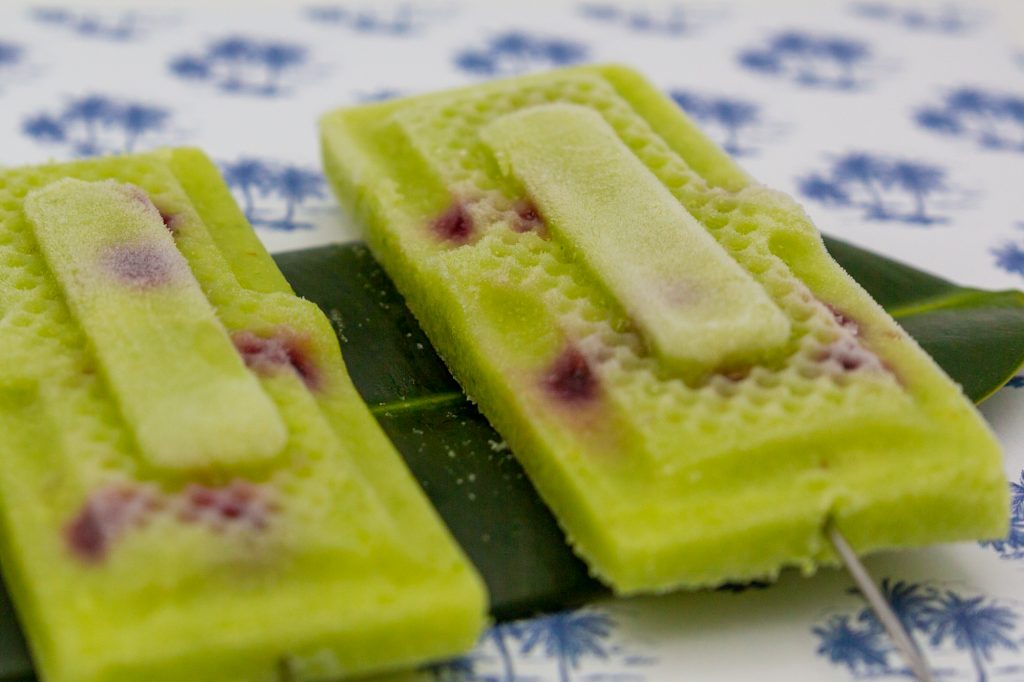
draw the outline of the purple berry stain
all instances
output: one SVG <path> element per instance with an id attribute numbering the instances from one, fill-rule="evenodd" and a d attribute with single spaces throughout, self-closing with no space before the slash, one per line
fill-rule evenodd
<path id="1" fill-rule="evenodd" d="M 141 289 L 147 289 L 165 285 L 174 280 L 180 268 L 176 253 L 169 253 L 158 244 L 120 244 L 107 248 L 102 255 L 103 268 L 124 284 Z"/>
<path id="2" fill-rule="evenodd" d="M 433 220 L 431 227 L 436 236 L 446 241 L 460 245 L 467 243 L 473 235 L 474 227 L 473 220 L 464 201 L 455 200 L 443 213 Z"/>
<path id="3" fill-rule="evenodd" d="M 157 207 L 148 193 L 134 185 L 126 185 L 127 190 L 131 197 L 140 203 L 148 210 L 155 214 L 159 215 L 165 227 L 173 234 L 178 229 L 180 220 L 180 214 L 164 210 Z"/>
<path id="4" fill-rule="evenodd" d="M 543 379 L 543 384 L 548 393 L 560 401 L 569 404 L 578 404 L 590 402 L 598 396 L 598 380 L 585 356 L 574 346 L 570 346 L 562 351 L 545 373 Z"/>
<path id="5" fill-rule="evenodd" d="M 163 210 L 159 210 L 159 214 L 164 225 L 172 235 L 175 234 L 180 226 L 181 219 L 181 215 L 177 213 L 171 213 Z"/>
<path id="6" fill-rule="evenodd" d="M 278 506 L 272 501 L 264 487 L 242 480 L 236 479 L 227 485 L 220 487 L 211 487 L 194 483 L 186 487 L 182 493 L 178 516 L 183 521 L 191 523 L 201 523 L 219 532 L 233 526 L 239 526 L 262 530 L 268 527 L 272 515 L 278 510 Z"/>
<path id="7" fill-rule="evenodd" d="M 279 507 L 266 486 L 238 479 L 218 487 L 193 482 L 177 493 L 163 493 L 152 485 L 124 484 L 102 488 L 91 495 L 64 528 L 64 538 L 69 551 L 84 564 L 99 564 L 107 557 L 114 543 L 131 529 L 144 527 L 154 515 L 167 511 L 176 512 L 177 520 L 191 524 L 198 524 L 218 533 L 233 527 L 265 531 Z"/>
<path id="8" fill-rule="evenodd" d="M 817 356 L 817 361 L 834 363 L 844 372 L 851 372 L 862 369 L 876 371 L 888 371 L 877 355 L 865 348 L 853 338 L 846 337 L 832 343 L 825 347 Z"/>
<path id="9" fill-rule="evenodd" d="M 862 335 L 862 327 L 859 321 L 832 303 L 822 302 L 827 309 L 838 326 L 846 333 L 841 337 L 821 350 L 816 359 L 820 362 L 832 363 L 845 373 L 861 370 L 876 371 L 893 373 L 891 369 L 873 352 L 864 346 L 859 339 Z"/>
<path id="10" fill-rule="evenodd" d="M 98 563 L 105 557 L 109 542 L 105 528 L 96 510 L 91 505 L 87 505 L 65 526 L 65 540 L 70 550 L 80 559 L 88 563 Z"/>
<path id="11" fill-rule="evenodd" d="M 284 369 L 289 369 L 297 374 L 310 390 L 316 390 L 320 384 L 320 373 L 312 355 L 308 340 L 286 329 L 281 329 L 271 336 L 261 336 L 249 331 L 233 333 L 232 340 L 247 367 L 262 375 L 269 375 Z"/>
<path id="12" fill-rule="evenodd" d="M 518 219 L 514 227 L 515 231 L 522 233 L 535 231 L 542 236 L 545 236 L 546 230 L 546 225 L 538 210 L 534 204 L 527 200 L 521 200 L 515 204 L 513 208 Z"/>
<path id="13" fill-rule="evenodd" d="M 826 307 L 832 315 L 837 324 L 844 329 L 852 333 L 853 336 L 860 336 L 861 332 L 860 324 L 846 313 L 830 303 L 824 303 Z"/>
<path id="14" fill-rule="evenodd" d="M 158 492 L 151 488 L 143 486 L 122 485 L 102 489 L 90 496 L 64 529 L 65 541 L 71 552 L 85 563 L 100 563 L 106 556 L 112 543 L 131 527 L 144 525 L 152 513 L 162 508 L 164 502 Z"/>

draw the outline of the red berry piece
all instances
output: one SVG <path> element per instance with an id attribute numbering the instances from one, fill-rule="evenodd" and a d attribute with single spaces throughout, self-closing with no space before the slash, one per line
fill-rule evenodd
<path id="1" fill-rule="evenodd" d="M 133 198 L 155 214 L 159 215 L 165 226 L 173 234 L 176 230 L 180 221 L 180 214 L 170 212 L 158 208 L 147 193 L 141 189 L 133 185 L 126 185 L 127 191 Z"/>
<path id="2" fill-rule="evenodd" d="M 75 516 L 66 525 L 64 531 L 67 546 L 78 558 L 87 563 L 98 563 L 105 558 L 113 542 L 131 528 L 144 525 L 152 514 L 162 508 L 163 504 L 160 493 L 149 487 L 125 485 L 101 489 L 89 497 Z"/>
<path id="3" fill-rule="evenodd" d="M 531 201 L 523 200 L 516 203 L 514 207 L 518 220 L 514 228 L 518 232 L 523 233 L 533 231 L 543 234 L 546 226 L 544 221 L 535 205 Z"/>
<path id="4" fill-rule="evenodd" d="M 548 392 L 554 397 L 561 401 L 572 404 L 588 402 L 597 397 L 598 389 L 598 380 L 592 370 L 586 357 L 577 349 L 573 346 L 569 346 L 557 357 L 544 376 L 543 384 Z"/>
<path id="5" fill-rule="evenodd" d="M 161 210 L 158 212 L 166 228 L 173 234 L 175 233 L 180 225 L 181 219 L 181 215 L 176 213 L 171 213 Z"/>
<path id="6" fill-rule="evenodd" d="M 464 203 L 456 200 L 449 208 L 432 222 L 432 230 L 440 239 L 460 245 L 467 243 L 473 235 L 474 229 L 473 219 Z"/>
<path id="7" fill-rule="evenodd" d="M 186 522 L 201 523 L 216 531 L 223 531 L 233 527 L 249 528 L 261 530 L 268 526 L 272 515 L 277 511 L 278 507 L 271 499 L 267 488 L 242 480 L 235 480 L 225 486 L 211 487 L 195 483 L 189 485 L 181 492 L 179 518 Z"/>
<path id="8" fill-rule="evenodd" d="M 80 559 L 88 563 L 98 563 L 105 558 L 109 542 L 106 530 L 97 510 L 90 504 L 86 504 L 80 511 L 65 527 L 65 540 L 70 550 Z"/>
<path id="9" fill-rule="evenodd" d="M 817 359 L 822 362 L 834 363 L 842 372 L 852 372 L 858 370 L 887 371 L 885 366 L 877 355 L 865 348 L 853 338 L 843 338 L 826 347 L 819 355 Z"/>
<path id="10" fill-rule="evenodd" d="M 261 336 L 249 331 L 236 332 L 232 337 L 235 346 L 247 366 L 258 374 L 267 375 L 286 369 L 293 371 L 299 376 L 310 390 L 316 390 L 320 383 L 320 373 L 309 346 L 308 340 L 288 330 L 280 329 L 271 336 Z"/>
<path id="11" fill-rule="evenodd" d="M 860 324 L 846 313 L 830 303 L 824 303 L 839 326 L 850 332 L 855 336 L 859 336 L 861 332 Z"/>

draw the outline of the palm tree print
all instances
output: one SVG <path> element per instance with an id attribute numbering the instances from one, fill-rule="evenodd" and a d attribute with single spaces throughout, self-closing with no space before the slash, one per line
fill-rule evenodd
<path id="1" fill-rule="evenodd" d="M 223 92 L 271 97 L 283 94 L 285 90 L 283 83 L 287 74 L 293 74 L 309 60 L 306 47 L 292 42 L 258 40 L 243 36 L 233 35 L 212 41 L 200 52 L 180 55 L 172 60 L 169 67 L 172 74 L 182 79 L 209 82 Z"/>
<path id="2" fill-rule="evenodd" d="M 307 8 L 306 15 L 308 19 L 321 24 L 345 26 L 355 32 L 360 33 L 401 37 L 416 34 L 432 19 L 434 14 L 440 16 L 444 12 L 432 12 L 427 9 L 404 3 L 389 9 L 368 6 L 363 8 L 337 5 L 324 5 Z"/>
<path id="3" fill-rule="evenodd" d="M 0 85 L 3 84 L 5 74 L 12 74 L 17 71 L 24 58 L 25 51 L 21 46 L 11 42 L 0 40 Z"/>
<path id="4" fill-rule="evenodd" d="M 137 12 L 129 11 L 103 14 L 93 11 L 86 12 L 54 7 L 39 7 L 32 10 L 31 16 L 37 23 L 65 28 L 82 37 L 117 42 L 131 41 L 139 36 L 147 19 Z"/>
<path id="5" fill-rule="evenodd" d="M 945 170 L 936 165 L 916 160 L 895 158 L 863 152 L 851 152 L 834 159 L 827 172 L 815 172 L 800 179 L 798 184 L 800 193 L 807 198 L 829 206 L 860 208 L 869 220 L 900 222 L 922 226 L 944 222 L 945 218 L 929 210 L 929 202 L 933 196 L 950 194 L 952 188 L 947 183 Z"/>
<path id="6" fill-rule="evenodd" d="M 538 36 L 522 31 L 509 31 L 493 36 L 483 47 L 466 49 L 455 54 L 455 65 L 460 69 L 471 74 L 491 77 L 516 75 L 539 69 L 568 65 L 584 61 L 588 55 L 588 49 L 582 44 L 564 39 Z"/>
<path id="7" fill-rule="evenodd" d="M 1014 560 L 1024 559 L 1024 472 L 1022 472 L 1019 481 L 1009 483 L 1011 499 L 1011 519 L 1010 526 L 1007 536 L 997 540 L 980 542 L 980 546 L 993 548 L 1003 559 Z M 1009 385 L 1017 388 L 1024 387 L 1024 377 L 1017 376 L 1010 380 Z"/>
<path id="8" fill-rule="evenodd" d="M 666 6 L 662 8 L 632 7 L 625 4 L 618 5 L 607 3 L 590 3 L 582 6 L 579 11 L 582 16 L 589 20 L 622 27 L 632 32 L 667 37 L 678 37 L 694 33 L 712 21 L 715 15 L 706 9 L 676 4 Z"/>
<path id="9" fill-rule="evenodd" d="M 533 619 L 496 625 L 482 636 L 475 650 L 467 656 L 439 665 L 430 666 L 424 669 L 435 681 L 442 682 L 537 682 L 556 679 L 560 682 L 578 682 L 582 680 L 599 678 L 606 681 L 635 682 L 644 679 L 643 668 L 657 662 L 654 658 L 632 652 L 615 639 L 616 623 L 608 614 L 590 609 L 572 611 L 540 616 Z M 587 658 L 606 660 L 598 675 L 581 672 Z"/>
<path id="10" fill-rule="evenodd" d="M 934 670 L 937 676 L 967 676 L 981 682 L 1019 673 L 1016 667 L 989 670 L 997 653 L 1016 651 L 1020 640 L 1018 613 L 1008 605 L 986 596 L 962 594 L 954 590 L 927 584 L 885 579 L 882 583 L 883 593 L 908 632 L 919 635 L 918 644 L 927 643 L 932 654 L 942 651 L 959 653 L 966 661 L 967 668 Z M 884 677 L 904 677 L 910 673 L 904 668 L 890 665 L 890 659 L 897 660 L 893 645 L 870 609 L 864 606 L 853 619 L 849 614 L 832 614 L 824 624 L 812 627 L 812 632 L 819 640 L 817 653 L 837 665 L 842 665 L 857 679 Z"/>
<path id="11" fill-rule="evenodd" d="M 853 90 L 865 85 L 866 81 L 863 75 L 864 67 L 872 62 L 872 53 L 868 44 L 858 39 L 840 36 L 821 35 L 799 30 L 789 30 L 773 35 L 763 47 L 744 50 L 739 54 L 739 64 L 752 72 L 788 80 L 805 87 L 840 90 Z"/>
<path id="12" fill-rule="evenodd" d="M 528 655 L 535 649 L 543 648 L 546 655 L 557 660 L 559 682 L 571 682 L 573 670 L 577 668 L 581 660 L 587 656 L 605 658 L 609 655 L 604 641 L 610 636 L 613 622 L 607 614 L 591 611 L 582 610 L 573 612 L 564 612 L 541 617 L 524 623 L 522 627 L 522 637 L 521 652 Z"/>
<path id="13" fill-rule="evenodd" d="M 908 6 L 876 1 L 853 2 L 851 11 L 862 18 L 898 26 L 911 31 L 938 33 L 953 35 L 966 33 L 977 24 L 977 18 L 963 8 L 954 4 L 938 3 L 931 5 L 926 3 L 913 6 Z"/>
<path id="14" fill-rule="evenodd" d="M 1009 272 L 1024 275 L 1024 249 L 1019 244 L 1011 242 L 1007 242 L 993 249 L 992 253 L 996 258 L 996 263 L 1000 268 Z"/>
<path id="15" fill-rule="evenodd" d="M 516 676 L 514 659 L 509 646 L 509 639 L 518 639 L 523 635 L 518 623 L 507 623 L 494 626 L 484 635 L 484 640 L 489 641 L 493 645 L 499 656 L 501 664 L 501 674 L 497 682 L 515 682 Z"/>
<path id="16" fill-rule="evenodd" d="M 253 222 L 255 214 L 255 193 L 265 194 L 271 190 L 273 176 L 270 166 L 266 163 L 260 160 L 252 158 L 242 158 L 235 162 L 224 164 L 222 168 L 225 181 L 233 188 L 241 192 L 243 199 L 243 210 L 250 222 Z"/>
<path id="17" fill-rule="evenodd" d="M 1018 618 L 1015 612 L 982 596 L 966 598 L 948 590 L 939 599 L 932 625 L 931 644 L 938 645 L 949 639 L 959 649 L 968 651 L 977 675 L 977 682 L 985 682 L 989 679 L 984 665 L 991 661 L 994 651 L 1001 648 L 1016 650 L 1019 645 L 1012 639 Z"/>
<path id="18" fill-rule="evenodd" d="M 141 140 L 148 138 L 166 129 L 170 119 L 170 111 L 163 107 L 143 102 L 122 101 L 101 94 L 89 94 L 69 100 L 61 110 L 55 113 L 41 112 L 27 117 L 22 124 L 22 132 L 40 143 L 65 146 L 76 156 L 90 156 L 106 153 L 125 153 L 134 151 Z"/>
<path id="19" fill-rule="evenodd" d="M 674 101 L 690 115 L 697 120 L 713 126 L 720 132 L 719 140 L 725 150 L 731 154 L 739 156 L 749 153 L 750 149 L 741 143 L 741 138 L 744 132 L 757 126 L 760 122 L 760 107 L 754 102 L 732 97 L 704 95 L 686 90 L 674 90 L 670 94 Z"/>
<path id="20" fill-rule="evenodd" d="M 894 581 L 884 577 L 880 585 L 882 593 L 907 632 L 912 634 L 916 632 L 927 633 L 936 610 L 934 604 L 935 595 L 933 590 L 920 584 L 900 580 Z M 881 635 L 886 631 L 871 608 L 863 608 L 858 616 L 858 621 L 867 624 Z"/>
<path id="21" fill-rule="evenodd" d="M 982 148 L 1006 151 L 1024 152 L 1024 94 L 999 92 L 972 86 L 963 86 L 947 92 L 944 98 L 937 104 L 919 108 L 914 115 L 916 123 L 924 129 L 938 134 L 965 138 L 973 141 Z"/>
<path id="22" fill-rule="evenodd" d="M 241 196 L 243 210 L 252 225 L 286 231 L 311 228 L 312 224 L 300 219 L 299 212 L 310 200 L 325 197 L 324 178 L 319 172 L 292 165 L 276 163 L 244 156 L 236 161 L 222 164 L 225 181 Z"/>
<path id="23" fill-rule="evenodd" d="M 0 41 L 0 69 L 8 68 L 18 64 L 21 60 L 23 52 L 21 47 L 13 43 Z"/>
<path id="24" fill-rule="evenodd" d="M 889 670 L 888 657 L 891 650 L 883 635 L 874 628 L 860 628 L 851 624 L 849 615 L 833 615 L 824 626 L 814 626 L 811 631 L 820 639 L 816 652 L 833 663 L 847 667 L 850 672 L 856 674 L 872 674 Z"/>

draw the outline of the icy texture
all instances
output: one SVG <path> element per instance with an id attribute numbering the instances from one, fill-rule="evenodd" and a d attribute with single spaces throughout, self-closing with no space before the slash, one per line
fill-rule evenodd
<path id="1" fill-rule="evenodd" d="M 695 377 L 725 367 L 746 366 L 768 359 L 789 339 L 790 323 L 762 289 L 714 240 L 619 139 L 598 113 L 577 105 L 555 104 L 533 107 L 497 119 L 481 131 L 482 140 L 492 149 L 504 173 L 516 177 L 552 226 L 552 232 L 567 252 L 575 255 L 635 322 L 647 342 L 666 364 Z"/>
<path id="2" fill-rule="evenodd" d="M 330 113 L 322 121 L 325 163 L 336 192 L 366 226 L 367 239 L 461 383 L 510 444 L 578 550 L 596 572 L 621 592 L 652 591 L 773 575 L 789 564 L 809 570 L 835 560 L 821 529 L 832 519 L 859 551 L 1001 535 L 1006 522 L 1006 496 L 998 444 L 971 405 L 911 339 L 829 258 L 814 227 L 791 198 L 753 184 L 677 107 L 638 75 L 620 67 L 584 67 Z M 786 317 L 789 335 L 757 362 L 706 365 L 703 372 L 684 372 L 650 347 L 650 331 L 623 295 L 594 276 L 594 269 L 556 235 L 565 227 L 517 179 L 516 161 L 494 154 L 482 136 L 503 118 L 554 104 L 583 106 L 601 116 L 616 137 Z M 473 218 L 473 235 L 464 241 L 439 240 L 431 227 L 455 202 Z M 522 230 L 522 206 L 533 206 L 546 226 Z"/>
<path id="3" fill-rule="evenodd" d="M 320 680 L 373 672 L 455 654 L 473 644 L 485 620 L 484 587 L 350 384 L 331 325 L 314 305 L 295 297 L 242 216 L 213 164 L 196 150 L 182 150 L 0 171 L 0 549 L 3 569 L 42 678 L 67 682 L 246 682 L 281 679 Z M 256 443 L 273 457 L 254 457 L 236 442 L 205 429 L 233 409 L 195 393 L 193 363 L 213 362 L 205 378 L 244 377 L 230 398 L 245 406 L 253 389 L 270 401 L 272 412 L 254 430 L 266 436 L 275 419 L 287 429 L 284 446 Z M 181 430 L 167 436 L 175 443 L 215 437 L 226 448 L 204 464 L 188 450 L 154 459 L 136 421 L 160 417 Z M 183 329 L 203 317 L 210 335 L 184 340 Z"/>
<path id="4" fill-rule="evenodd" d="M 154 467 L 185 469 L 226 466 L 276 457 L 284 447 L 287 437 L 285 426 L 269 397 L 245 367 L 155 208 L 136 200 L 137 189 L 111 181 L 89 182 L 68 178 L 28 193 L 23 211 L 74 316 L 91 343 L 105 377 L 140 446 L 141 455 Z"/>

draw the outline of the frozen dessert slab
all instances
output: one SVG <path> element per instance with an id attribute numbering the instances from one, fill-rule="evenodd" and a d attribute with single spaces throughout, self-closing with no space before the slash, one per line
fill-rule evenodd
<path id="1" fill-rule="evenodd" d="M 653 591 L 774 575 L 784 566 L 814 567 L 835 560 L 822 528 L 832 521 L 860 552 L 1003 534 L 1008 510 L 999 446 L 962 393 L 868 295 L 829 258 L 813 225 L 790 198 L 757 185 L 698 131 L 683 113 L 637 74 L 619 67 L 583 67 L 329 113 L 321 122 L 325 167 L 340 198 L 366 227 L 367 240 L 461 384 L 510 444 L 590 568 L 622 593 Z"/>
<path id="2" fill-rule="evenodd" d="M 42 677 L 56 682 L 321 680 L 366 674 L 451 656 L 471 646 L 485 623 L 486 598 L 482 583 L 365 407 L 345 372 L 334 331 L 318 308 L 294 295 L 235 205 L 213 164 L 198 151 L 184 149 L 0 172 L 0 347 L 0 561 Z"/>

